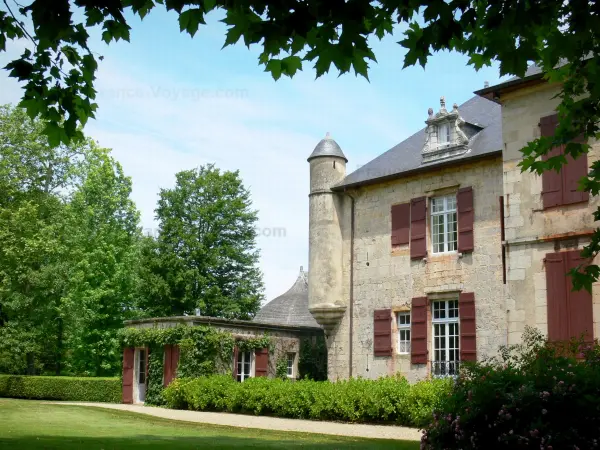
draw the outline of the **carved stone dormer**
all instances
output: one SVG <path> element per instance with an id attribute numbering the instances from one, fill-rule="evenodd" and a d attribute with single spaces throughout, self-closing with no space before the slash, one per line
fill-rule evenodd
<path id="1" fill-rule="evenodd" d="M 458 105 L 454 103 L 452 111 L 447 111 L 444 97 L 440 98 L 440 111 L 434 115 L 433 109 L 429 108 L 426 123 L 427 127 L 425 131 L 426 135 L 425 143 L 422 151 L 423 163 L 426 163 L 442 159 L 458 156 L 466 153 L 470 150 L 468 146 L 469 140 L 462 128 L 465 123 L 458 111 Z"/>

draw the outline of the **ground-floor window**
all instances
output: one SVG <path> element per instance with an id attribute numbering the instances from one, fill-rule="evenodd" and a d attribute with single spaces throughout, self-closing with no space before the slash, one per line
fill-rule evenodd
<path id="1" fill-rule="evenodd" d="M 291 378 L 294 376 L 294 371 L 295 353 L 288 353 L 287 356 L 287 376 Z"/>
<path id="2" fill-rule="evenodd" d="M 409 354 L 411 350 L 411 335 L 410 312 L 398 312 L 397 315 L 398 341 L 398 353 L 403 354 Z"/>
<path id="3" fill-rule="evenodd" d="M 237 381 L 242 382 L 247 379 L 251 377 L 251 361 L 252 363 L 251 356 L 252 358 L 251 352 L 238 352 L 237 369 Z"/>
<path id="4" fill-rule="evenodd" d="M 459 319 L 458 300 L 432 301 L 433 352 L 434 358 L 432 362 L 432 376 L 452 376 L 458 374 L 460 361 L 459 346 Z"/>

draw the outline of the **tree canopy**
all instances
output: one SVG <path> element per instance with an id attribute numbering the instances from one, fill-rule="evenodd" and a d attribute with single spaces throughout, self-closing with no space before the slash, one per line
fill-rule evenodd
<path id="1" fill-rule="evenodd" d="M 183 171 L 176 174 L 176 184 L 173 189 L 161 189 L 156 215 L 159 225 L 159 233 L 156 239 L 149 237 L 145 238 L 143 247 L 140 279 L 141 283 L 141 308 L 152 316 L 164 316 L 192 314 L 198 309 L 201 315 L 241 319 L 251 319 L 260 307 L 263 292 L 262 275 L 257 267 L 259 255 L 256 245 L 256 230 L 257 212 L 251 208 L 250 192 L 245 189 L 237 172 L 221 171 L 211 165 L 192 170 Z"/>

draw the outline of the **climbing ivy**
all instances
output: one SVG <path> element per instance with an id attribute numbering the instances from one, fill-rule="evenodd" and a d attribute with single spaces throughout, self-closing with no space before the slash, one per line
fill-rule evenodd
<path id="1" fill-rule="evenodd" d="M 235 344 L 239 350 L 243 352 L 266 348 L 271 352 L 273 351 L 273 342 L 271 338 L 268 334 L 264 334 L 263 336 L 259 337 L 250 338 L 237 340 Z"/>
<path id="2" fill-rule="evenodd" d="M 155 370 L 149 369 L 154 372 L 156 379 L 149 375 L 149 389 L 156 389 L 156 393 L 162 390 L 163 355 L 164 345 L 178 345 L 180 350 L 180 357 L 177 370 L 177 377 L 190 378 L 228 372 L 232 367 L 231 361 L 234 345 L 241 351 L 252 351 L 257 349 L 268 348 L 273 351 L 273 343 L 271 337 L 267 335 L 236 340 L 231 333 L 223 331 L 207 326 L 192 326 L 179 325 L 171 328 L 126 328 L 120 331 L 120 340 L 123 347 L 149 346 L 153 349 L 160 349 L 160 359 L 155 360 L 154 364 Z M 163 401 L 153 393 L 150 397 L 153 401 Z M 152 365 L 152 353 L 157 354 L 158 350 L 152 352 L 148 363 Z"/>
<path id="3" fill-rule="evenodd" d="M 306 378 L 318 381 L 322 381 L 327 380 L 327 350 L 325 340 L 323 336 L 316 337 L 314 343 L 312 338 L 306 338 L 302 339 L 300 348 L 298 366 L 300 378 Z"/>
<path id="4" fill-rule="evenodd" d="M 148 358 L 148 371 L 149 369 L 147 384 L 147 389 L 145 403 L 150 405 L 161 406 L 165 404 L 165 400 L 163 396 L 163 377 L 164 355 L 164 350 L 163 346 L 153 345 L 149 347 L 150 351 Z"/>
<path id="5" fill-rule="evenodd" d="M 287 358 L 279 358 L 276 364 L 276 377 L 284 380 L 288 378 L 287 375 Z"/>

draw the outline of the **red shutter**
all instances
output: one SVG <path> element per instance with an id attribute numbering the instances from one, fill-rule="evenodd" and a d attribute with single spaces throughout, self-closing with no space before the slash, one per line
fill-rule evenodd
<path id="1" fill-rule="evenodd" d="M 474 224 L 474 212 L 473 191 L 472 187 L 467 187 L 459 189 L 457 196 L 458 226 L 458 251 L 462 253 L 474 251 L 474 236 L 473 232 Z"/>
<path id="2" fill-rule="evenodd" d="M 238 345 L 234 346 L 233 357 L 233 373 L 232 371 L 233 379 L 236 380 L 237 380 L 237 375 L 238 375 L 237 371 L 238 365 L 238 358 L 239 350 L 237 346 Z"/>
<path id="3" fill-rule="evenodd" d="M 374 356 L 392 356 L 392 340 L 391 323 L 392 319 L 391 314 L 392 313 L 391 309 L 374 310 Z"/>
<path id="4" fill-rule="evenodd" d="M 548 337 L 549 341 L 561 341 L 569 339 L 569 328 L 566 284 L 567 286 L 566 274 L 567 270 L 566 268 L 565 253 L 548 253 L 545 258 L 546 279 L 547 293 L 547 309 Z"/>
<path id="5" fill-rule="evenodd" d="M 163 376 L 163 383 L 164 387 L 168 386 L 172 380 L 173 376 L 171 362 L 172 348 L 174 347 L 171 345 L 164 345 L 164 353 Z"/>
<path id="6" fill-rule="evenodd" d="M 576 159 L 569 155 L 566 156 L 567 163 L 562 167 L 563 177 L 563 184 L 564 188 L 563 197 L 563 204 L 570 204 L 583 202 L 587 202 L 589 199 L 589 193 L 586 191 L 578 191 L 579 180 L 588 174 L 588 154 L 582 154 Z"/>
<path id="7" fill-rule="evenodd" d="M 411 322 L 411 364 L 426 364 L 428 356 L 427 341 L 427 297 L 417 297 L 412 299 Z"/>
<path id="8" fill-rule="evenodd" d="M 407 244 L 409 243 L 410 227 L 410 203 L 403 203 L 405 204 L 392 205 L 391 210 L 391 216 L 392 228 L 391 241 L 392 247 Z"/>
<path id="9" fill-rule="evenodd" d="M 584 289 L 577 291 L 573 291 L 571 277 L 567 277 L 567 292 L 569 316 L 569 336 L 578 339 L 583 335 L 585 342 L 592 342 L 594 337 L 593 328 L 593 302 L 591 293 Z M 579 250 L 566 252 L 566 272 L 580 265 L 586 266 L 590 261 L 582 257 Z"/>
<path id="10" fill-rule="evenodd" d="M 123 403 L 132 404 L 133 402 L 133 392 L 134 370 L 134 360 L 135 348 L 125 348 L 123 351 L 123 370 L 122 393 L 123 397 L 122 399 Z"/>
<path id="11" fill-rule="evenodd" d="M 419 197 L 421 198 L 411 199 L 411 205 L 410 218 L 411 222 L 410 237 L 410 249 L 411 259 L 418 259 L 423 258 L 427 255 L 426 246 L 426 197 Z"/>
<path id="12" fill-rule="evenodd" d="M 255 377 L 266 377 L 268 374 L 268 358 L 269 352 L 268 348 L 264 348 L 255 350 Z"/>
<path id="13" fill-rule="evenodd" d="M 563 174 L 554 170 L 548 170 L 543 172 L 542 177 L 542 191 L 543 207 L 548 208 L 563 204 Z M 558 122 L 558 115 L 554 114 L 550 116 L 542 117 L 540 121 L 541 136 L 546 137 L 554 135 Z M 559 146 L 550 150 L 547 155 L 542 156 L 544 161 L 550 157 L 557 156 L 563 153 L 563 148 Z"/>
<path id="14" fill-rule="evenodd" d="M 459 308 L 460 330 L 460 355 L 461 361 L 476 361 L 477 357 L 476 346 L 476 321 L 475 298 L 474 293 L 466 293 L 464 292 L 459 294 Z"/>
<path id="15" fill-rule="evenodd" d="M 169 385 L 176 376 L 177 369 L 179 358 L 179 347 L 175 345 L 165 345 L 164 350 L 164 361 L 163 382 L 165 387 Z"/>
<path id="16" fill-rule="evenodd" d="M 177 377 L 178 364 L 180 356 L 180 349 L 178 345 L 174 345 L 172 351 L 171 359 L 171 363 L 172 377 L 173 379 Z"/>

